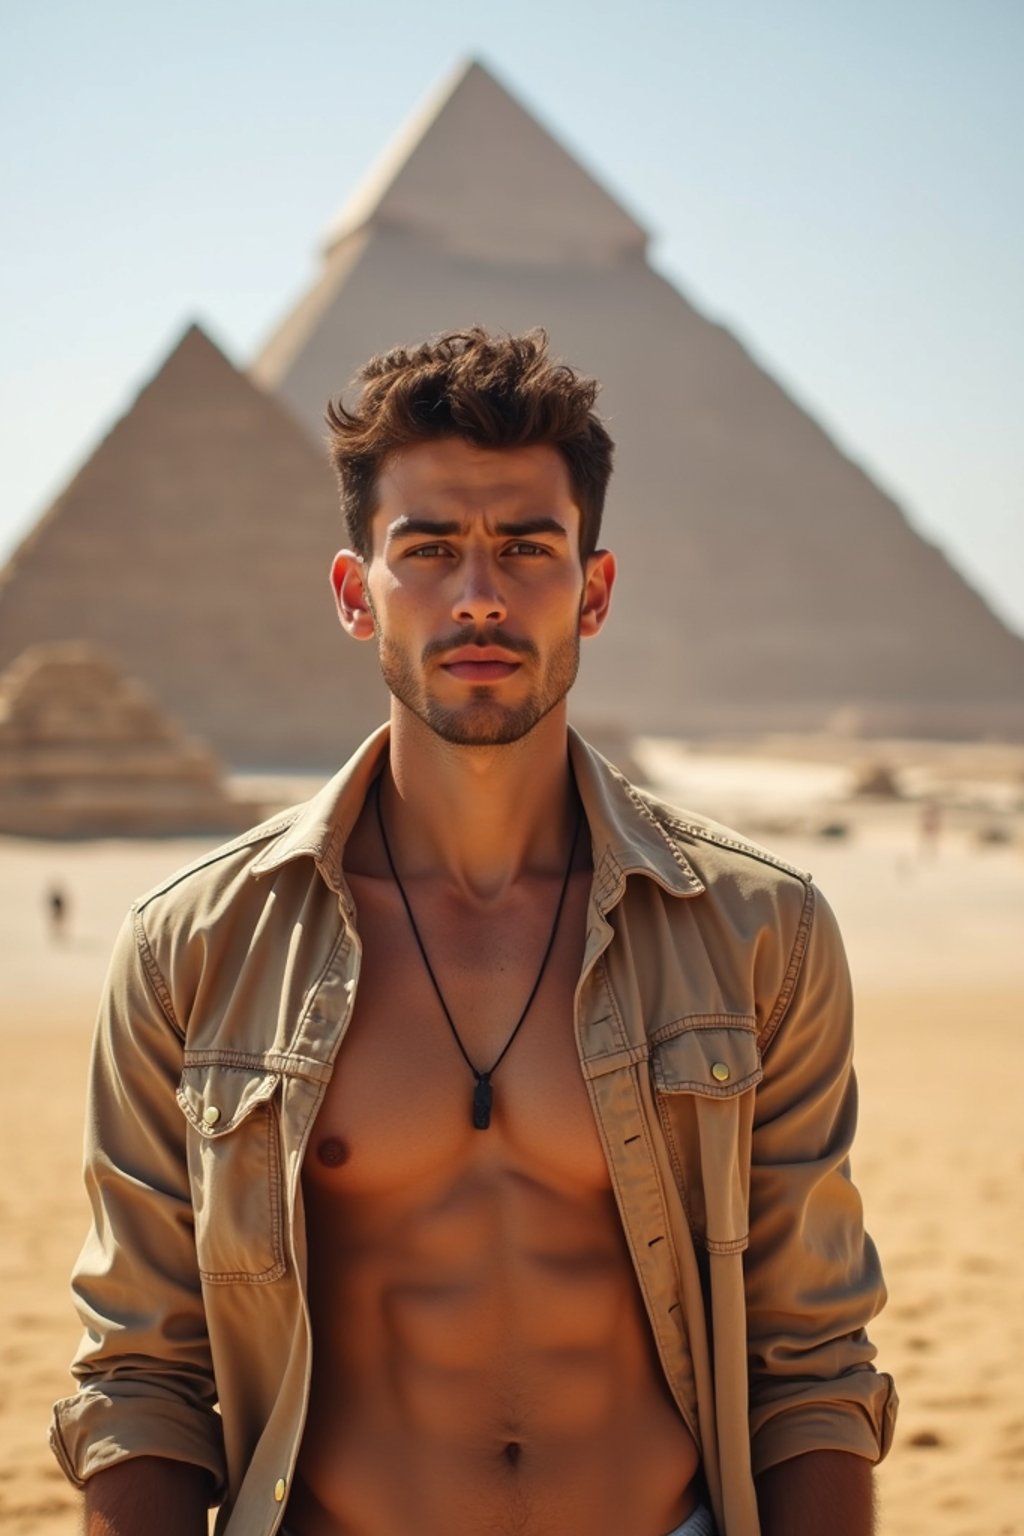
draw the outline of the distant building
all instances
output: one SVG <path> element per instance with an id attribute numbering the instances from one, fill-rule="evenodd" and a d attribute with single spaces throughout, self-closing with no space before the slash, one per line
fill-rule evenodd
<path id="1" fill-rule="evenodd" d="M 30 647 L 0 678 L 0 832 L 28 836 L 156 835 L 238 831 L 258 820 L 261 807 L 234 799 L 228 791 L 220 762 L 205 746 L 187 738 L 176 721 L 165 714 L 142 686 L 125 675 L 114 660 L 92 645 L 66 643 Z M 56 886 L 49 897 L 51 923 L 58 937 L 65 911 L 63 892 Z"/>
<path id="2" fill-rule="evenodd" d="M 728 331 L 706 319 L 646 261 L 647 233 L 479 64 L 467 65 L 433 100 L 329 232 L 319 277 L 272 334 L 245 380 L 193 330 L 14 556 L 0 583 L 0 665 L 35 639 L 86 637 L 110 644 L 182 719 L 234 763 L 320 768 L 338 760 L 386 710 L 370 651 L 338 635 L 326 587 L 327 563 L 341 536 L 334 489 L 321 443 L 323 410 L 371 353 L 475 322 L 512 332 L 543 324 L 556 352 L 604 381 L 600 407 L 619 446 L 606 532 L 622 566 L 611 622 L 598 641 L 587 645 L 572 710 L 580 725 L 602 733 L 700 734 L 837 728 L 871 734 L 1024 736 L 1024 647 L 941 554 L 914 531 L 899 508 L 758 365 Z"/>

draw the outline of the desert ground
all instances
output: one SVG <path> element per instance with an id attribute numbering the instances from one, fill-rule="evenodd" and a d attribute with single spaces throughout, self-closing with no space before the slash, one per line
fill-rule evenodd
<path id="1" fill-rule="evenodd" d="M 895 1446 L 879 1475 L 880 1536 L 1024 1536 L 1024 750 L 891 745 L 859 750 L 844 742 L 781 740 L 748 747 L 640 742 L 633 751 L 645 777 L 677 801 L 728 821 L 815 875 L 843 924 L 858 992 L 858 1070 L 862 1093 L 861 1130 L 853 1168 L 886 1269 L 891 1301 L 873 1329 L 881 1364 L 897 1377 L 902 1404 Z M 8 1536 L 73 1536 L 79 1497 L 65 1483 L 45 1444 L 50 1403 L 68 1389 L 67 1364 L 78 1334 L 66 1280 L 85 1226 L 79 1171 L 84 1076 L 92 1019 L 113 935 L 131 898 L 210 844 L 210 840 L 43 842 L 0 838 L 0 1034 L 6 1066 L 0 1089 L 0 1147 L 5 1168 L 0 1300 L 6 1325 L 0 1347 L 0 1526 Z M 48 932 L 45 898 L 54 881 L 69 895 L 67 931 L 59 941 Z M 854 794 L 856 779 L 879 792 Z"/>

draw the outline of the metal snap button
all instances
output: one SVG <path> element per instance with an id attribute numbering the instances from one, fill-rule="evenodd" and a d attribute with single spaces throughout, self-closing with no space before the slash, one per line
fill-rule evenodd
<path id="1" fill-rule="evenodd" d="M 221 1112 L 219 1107 L 213 1104 L 209 1104 L 204 1107 L 202 1119 L 207 1126 L 214 1127 L 221 1117 Z"/>
<path id="2" fill-rule="evenodd" d="M 285 1497 L 287 1486 L 285 1478 L 279 1478 L 276 1482 L 274 1488 L 274 1500 L 279 1503 L 283 1501 Z"/>
<path id="3" fill-rule="evenodd" d="M 730 1076 L 730 1069 L 726 1063 L 720 1061 L 713 1063 L 711 1068 L 711 1072 L 714 1079 L 719 1082 L 724 1082 L 728 1080 Z"/>

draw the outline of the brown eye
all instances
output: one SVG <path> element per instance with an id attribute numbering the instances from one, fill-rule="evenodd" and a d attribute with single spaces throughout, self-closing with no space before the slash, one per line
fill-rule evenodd
<path id="1" fill-rule="evenodd" d="M 407 552 L 411 558 L 432 558 L 447 553 L 446 547 L 440 544 L 432 544 L 430 545 L 420 546 Z"/>

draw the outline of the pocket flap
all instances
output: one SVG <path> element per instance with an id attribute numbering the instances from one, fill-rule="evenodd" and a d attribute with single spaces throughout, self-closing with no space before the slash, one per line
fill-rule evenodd
<path id="1" fill-rule="evenodd" d="M 667 1038 L 660 1038 L 652 1045 L 651 1062 L 655 1086 L 661 1093 L 691 1093 L 718 1098 L 733 1097 L 756 1085 L 763 1076 L 754 1019 L 716 1015 L 682 1019 L 667 1027 Z"/>
<path id="2" fill-rule="evenodd" d="M 239 1066 L 214 1063 L 184 1067 L 176 1096 L 183 1113 L 200 1135 L 213 1140 L 233 1130 L 255 1110 L 271 1099 L 280 1081 L 280 1073 Z"/>

